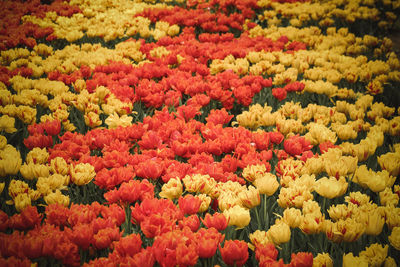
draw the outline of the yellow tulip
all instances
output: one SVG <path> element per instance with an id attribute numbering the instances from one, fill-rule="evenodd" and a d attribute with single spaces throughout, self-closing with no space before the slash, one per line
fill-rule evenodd
<path id="1" fill-rule="evenodd" d="M 342 175 L 338 180 L 334 177 L 328 177 L 330 178 L 325 177 L 321 178 L 316 182 L 315 187 L 315 191 L 320 195 L 326 198 L 330 199 L 335 198 L 341 196 L 346 192 L 348 185 L 347 181 L 346 180 Z"/>
<path id="2" fill-rule="evenodd" d="M 237 229 L 239 229 L 243 228 L 249 224 L 251 219 L 249 210 L 242 207 L 238 205 L 236 205 L 232 207 L 223 211 L 223 213 L 227 219 L 228 221 L 228 225 L 232 225 L 237 227 Z"/>
<path id="3" fill-rule="evenodd" d="M 20 193 L 22 194 L 18 194 L 14 199 L 14 203 L 15 207 L 18 212 L 22 211 L 26 207 L 31 205 L 31 199 L 27 193 Z"/>
<path id="4" fill-rule="evenodd" d="M 240 199 L 242 206 L 244 206 L 246 208 L 250 209 L 259 205 L 260 205 L 260 194 L 259 190 L 254 187 L 255 186 L 251 186 L 247 189 L 249 190 L 245 190 L 241 191 L 238 195 L 239 200 Z"/>
<path id="5" fill-rule="evenodd" d="M 352 254 L 354 253 L 350 253 L 348 254 L 344 254 L 343 257 L 343 267 L 352 267 L 356 266 L 359 267 L 368 267 L 368 261 L 363 257 L 357 257 Z"/>
<path id="6" fill-rule="evenodd" d="M 259 190 L 260 194 L 264 194 L 268 196 L 272 196 L 276 191 L 279 187 L 279 184 L 275 175 L 271 173 L 266 173 L 260 177 L 257 178 L 253 183 L 255 187 Z"/>
<path id="7" fill-rule="evenodd" d="M 400 227 L 394 227 L 389 237 L 388 238 L 390 243 L 395 249 L 400 251 Z"/>
<path id="8" fill-rule="evenodd" d="M 55 158 L 54 158 L 50 161 L 50 165 L 53 173 L 55 173 L 63 175 L 68 175 L 69 173 L 69 166 L 63 157 L 57 157 Z"/>
<path id="9" fill-rule="evenodd" d="M 70 200 L 69 196 L 65 195 L 62 194 L 60 190 L 57 189 L 56 191 L 49 194 L 43 197 L 47 205 L 54 204 L 56 204 L 54 203 L 60 204 L 66 207 L 68 207 Z"/>
<path id="10" fill-rule="evenodd" d="M 74 166 L 71 166 L 70 171 L 71 177 L 71 181 L 77 185 L 81 186 L 82 185 L 88 184 L 95 176 L 96 175 L 94 167 L 90 164 L 86 163 L 80 163 Z"/>
<path id="11" fill-rule="evenodd" d="M 362 257 L 366 258 L 369 264 L 369 266 L 382 266 L 387 256 L 389 246 L 387 245 L 383 246 L 377 243 L 375 243 L 366 248 L 365 250 L 360 252 L 360 257 Z"/>
<path id="12" fill-rule="evenodd" d="M 29 151 L 29 152 L 26 157 L 26 163 L 41 164 L 46 164 L 48 161 L 49 154 L 46 149 L 46 148 L 41 149 L 37 147 L 36 147 Z"/>
<path id="13" fill-rule="evenodd" d="M 313 259 L 313 263 L 312 267 L 333 267 L 333 263 L 332 259 L 328 253 L 318 253 L 316 257 Z"/>
<path id="14" fill-rule="evenodd" d="M 291 231 L 289 225 L 282 221 L 277 224 L 272 225 L 268 231 L 267 232 L 268 239 L 272 242 L 277 246 L 278 246 L 283 243 L 287 243 L 290 239 L 291 235 Z"/>
<path id="15" fill-rule="evenodd" d="M 292 228 L 296 228 L 300 226 L 302 219 L 302 213 L 300 209 L 292 208 L 286 208 L 283 213 L 283 216 L 282 220 Z"/>
<path id="16" fill-rule="evenodd" d="M 183 187 L 180 179 L 178 178 L 171 178 L 168 182 L 163 185 L 162 188 L 161 192 L 159 194 L 160 197 L 170 199 L 172 200 L 173 199 L 179 198 L 182 194 Z"/>

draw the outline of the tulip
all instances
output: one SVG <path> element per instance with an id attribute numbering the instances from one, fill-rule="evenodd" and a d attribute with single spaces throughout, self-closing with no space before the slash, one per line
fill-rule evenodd
<path id="1" fill-rule="evenodd" d="M 400 251 L 400 226 L 393 228 L 391 233 L 389 237 L 388 238 L 390 243 L 395 249 Z"/>
<path id="2" fill-rule="evenodd" d="M 267 232 L 268 240 L 269 240 L 275 244 L 275 246 L 278 246 L 283 243 L 287 243 L 290 239 L 291 235 L 291 231 L 289 225 L 288 225 L 284 222 L 278 222 L 280 223 L 272 225 L 270 228 Z"/>
<path id="3" fill-rule="evenodd" d="M 338 180 L 334 177 L 328 177 L 330 178 L 325 177 L 321 178 L 316 182 L 315 187 L 315 191 L 322 196 L 330 199 L 338 197 L 342 195 L 346 192 L 348 185 L 347 181 L 346 180 L 342 175 Z"/>
<path id="4" fill-rule="evenodd" d="M 262 177 L 266 171 L 266 168 L 264 164 L 259 164 L 261 165 L 251 165 L 244 168 L 242 172 L 242 176 L 247 180 L 250 182 L 254 182 L 257 178 Z"/>
<path id="5" fill-rule="evenodd" d="M 270 243 L 272 242 L 268 240 L 267 232 L 266 231 L 256 230 L 256 231 L 250 234 L 249 237 L 250 240 L 252 244 L 249 244 L 249 247 L 254 250 L 254 246 L 256 248 L 259 246 L 265 245 Z"/>
<path id="6" fill-rule="evenodd" d="M 240 192 L 238 196 L 243 206 L 249 209 L 250 209 L 259 205 L 260 203 L 260 195 L 259 190 L 252 186 L 250 186 L 249 189 L 244 191 Z"/>
<path id="7" fill-rule="evenodd" d="M 205 219 L 200 218 L 205 226 L 208 228 L 212 228 L 212 227 L 218 230 L 219 231 L 223 231 L 228 225 L 228 221 L 224 214 L 222 214 L 217 212 L 212 215 L 211 215 L 208 213 L 207 212 L 204 218 Z"/>
<path id="8" fill-rule="evenodd" d="M 294 208 L 286 208 L 283 213 L 283 217 L 282 220 L 292 228 L 296 228 L 300 226 L 302 219 L 302 215 L 301 210 Z"/>
<path id="9" fill-rule="evenodd" d="M 74 166 L 71 166 L 70 170 L 71 180 L 74 183 L 79 186 L 87 184 L 94 178 L 96 174 L 94 168 L 91 164 L 85 163 L 80 163 Z"/>
<path id="10" fill-rule="evenodd" d="M 224 210 L 223 214 L 224 214 L 228 221 L 228 225 L 233 225 L 237 227 L 237 229 L 239 229 L 243 228 L 249 224 L 251 219 L 249 210 L 242 207 L 238 205 L 236 205 L 231 208 Z"/>
<path id="11" fill-rule="evenodd" d="M 200 221 L 198 216 L 196 215 L 191 215 L 187 217 L 185 217 L 179 221 L 179 225 L 180 229 L 182 229 L 186 227 L 191 228 L 189 229 L 193 232 L 196 232 L 200 226 Z"/>
<path id="12" fill-rule="evenodd" d="M 387 256 L 389 247 L 387 244 L 383 246 L 377 243 L 373 243 L 375 244 L 372 244 L 363 251 L 359 252 L 359 256 L 362 257 L 366 258 L 370 266 L 371 265 L 382 266 Z"/>
<path id="13" fill-rule="evenodd" d="M 303 252 L 299 252 L 295 254 L 293 252 L 291 255 L 291 259 L 290 266 L 297 267 L 312 267 L 313 265 L 313 256 L 311 253 Z"/>
<path id="14" fill-rule="evenodd" d="M 395 193 L 392 192 L 391 188 L 387 187 L 383 190 L 384 191 L 379 192 L 379 196 L 381 204 L 381 205 L 386 206 L 397 206 L 397 205 L 399 201 L 399 195 Z"/>
<path id="15" fill-rule="evenodd" d="M 225 263 L 230 266 L 243 266 L 247 260 L 249 255 L 248 251 L 248 247 L 246 242 L 239 240 L 226 240 L 224 246 L 224 247 L 219 246 L 222 258 Z"/>
<path id="16" fill-rule="evenodd" d="M 172 200 L 173 199 L 179 198 L 182 194 L 182 184 L 179 178 L 171 178 L 167 183 L 163 185 L 160 193 L 159 194 L 160 197 L 167 198 Z"/>
<path id="17" fill-rule="evenodd" d="M 333 261 L 332 259 L 328 253 L 318 253 L 316 257 L 314 258 L 312 267 L 333 267 Z"/>
<path id="18" fill-rule="evenodd" d="M 141 250 L 142 241 L 139 234 L 130 234 L 130 235 L 123 237 L 118 241 L 114 243 L 114 251 L 116 251 L 119 255 L 123 257 L 128 256 L 133 257 L 137 252 L 138 254 Z"/>
<path id="19" fill-rule="evenodd" d="M 50 163 L 51 169 L 53 173 L 57 173 L 62 175 L 66 175 L 69 174 L 69 166 L 63 157 L 57 157 L 52 159 L 51 159 Z"/>
<path id="20" fill-rule="evenodd" d="M 279 184 L 277 180 L 276 176 L 270 173 L 266 173 L 260 177 L 257 178 L 253 183 L 255 187 L 259 190 L 260 194 L 264 194 L 268 196 L 272 196 L 276 191 L 279 187 Z"/>
<path id="21" fill-rule="evenodd" d="M 184 197 L 180 197 L 178 201 L 180 210 L 185 214 L 194 214 L 198 212 L 200 207 L 202 203 L 200 199 L 190 194 L 189 194 Z"/>
<path id="22" fill-rule="evenodd" d="M 343 267 L 352 267 L 356 266 L 361 267 L 369 267 L 368 262 L 365 257 L 357 257 L 352 254 L 354 253 L 343 254 Z"/>

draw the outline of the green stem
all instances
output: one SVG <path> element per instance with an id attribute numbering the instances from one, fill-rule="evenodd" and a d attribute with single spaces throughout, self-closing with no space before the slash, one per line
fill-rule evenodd
<path id="1" fill-rule="evenodd" d="M 89 203 L 87 197 L 87 186 L 85 185 L 82 186 L 83 194 L 83 203 L 85 204 Z"/>
<path id="2" fill-rule="evenodd" d="M 258 207 L 254 207 L 256 216 L 257 223 L 257 227 L 258 229 L 261 225 L 260 218 L 259 214 Z"/>
<path id="3" fill-rule="evenodd" d="M 122 226 L 122 227 L 124 231 L 124 236 L 129 235 L 132 233 L 131 213 L 130 205 L 128 203 L 125 207 L 125 221 Z"/>
<path id="4" fill-rule="evenodd" d="M 267 209 L 268 201 L 268 197 L 267 195 L 263 195 L 264 199 L 263 200 L 263 209 L 264 215 L 263 213 L 263 218 L 265 218 L 265 223 L 264 221 L 265 229 L 267 229 L 269 228 L 269 213 Z"/>
<path id="5" fill-rule="evenodd" d="M 85 262 L 86 264 L 88 254 L 88 250 L 84 250 L 81 248 L 79 249 L 80 259 L 80 263 L 81 267 Z"/>

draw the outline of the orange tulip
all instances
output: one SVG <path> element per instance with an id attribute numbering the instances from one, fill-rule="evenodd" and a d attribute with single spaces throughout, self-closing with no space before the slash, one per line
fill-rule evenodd
<path id="1" fill-rule="evenodd" d="M 247 260 L 249 255 L 248 250 L 248 246 L 246 242 L 239 240 L 226 240 L 223 248 L 219 244 L 219 247 L 222 258 L 225 263 L 230 266 L 243 266 L 244 264 Z"/>

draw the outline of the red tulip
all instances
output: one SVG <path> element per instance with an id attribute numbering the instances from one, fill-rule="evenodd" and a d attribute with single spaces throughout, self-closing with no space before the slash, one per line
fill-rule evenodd
<path id="1" fill-rule="evenodd" d="M 219 244 L 219 247 L 222 258 L 225 263 L 230 266 L 243 266 L 247 260 L 249 255 L 248 251 L 248 247 L 247 243 L 241 240 L 226 240 L 223 248 Z"/>
<path id="2" fill-rule="evenodd" d="M 313 257 L 312 253 L 304 252 L 299 252 L 296 254 L 292 253 L 291 258 L 290 267 L 312 267 L 313 265 Z"/>
<path id="3" fill-rule="evenodd" d="M 273 88 L 272 91 L 272 95 L 277 99 L 280 101 L 284 100 L 285 99 L 287 95 L 287 91 L 283 88 Z"/>
<path id="4" fill-rule="evenodd" d="M 114 251 L 116 251 L 121 257 L 129 256 L 131 257 L 138 253 L 141 249 L 142 241 L 139 234 L 132 234 L 121 238 L 118 242 L 114 242 Z"/>
<path id="5" fill-rule="evenodd" d="M 208 228 L 212 228 L 212 227 L 218 230 L 218 231 L 222 231 L 227 227 L 228 223 L 228 221 L 225 216 L 221 213 L 220 213 L 217 212 L 212 215 L 211 216 L 208 212 L 205 216 L 204 219 L 201 219 L 204 225 Z"/>
<path id="6" fill-rule="evenodd" d="M 197 213 L 201 205 L 201 200 L 198 198 L 190 194 L 189 194 L 184 197 L 180 197 L 178 201 L 180 210 L 184 213 L 182 214 L 189 214 L 189 215 Z"/>

